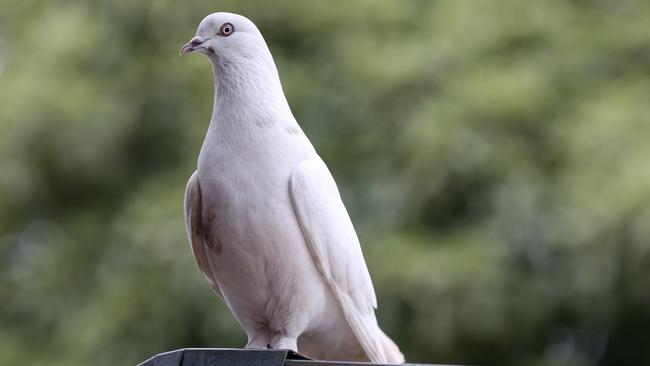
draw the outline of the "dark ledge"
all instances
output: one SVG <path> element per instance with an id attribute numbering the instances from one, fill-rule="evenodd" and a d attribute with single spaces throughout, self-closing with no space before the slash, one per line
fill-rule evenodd
<path id="1" fill-rule="evenodd" d="M 292 351 L 284 350 L 257 350 L 235 349 L 201 349 L 187 348 L 159 354 L 138 365 L 141 366 L 324 366 L 328 365 L 339 366 L 344 366 L 373 365 L 373 364 L 362 362 L 338 362 L 313 360 Z M 415 364 L 403 364 L 406 365 L 417 365 Z"/>

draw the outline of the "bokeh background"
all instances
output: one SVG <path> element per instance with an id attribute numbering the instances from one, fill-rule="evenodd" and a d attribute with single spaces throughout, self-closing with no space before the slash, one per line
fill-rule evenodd
<path id="1" fill-rule="evenodd" d="M 0 365 L 133 365 L 156 353 L 183 347 L 242 347 L 246 339 L 234 319 L 203 280 L 193 260 L 184 231 L 181 204 L 186 181 L 195 168 L 197 155 L 211 114 L 213 85 L 209 62 L 198 55 L 178 58 L 178 51 L 205 15 L 218 10 L 244 13 L 260 27 L 272 50 L 293 112 L 333 172 L 357 228 L 378 294 L 380 323 L 413 362 L 513 365 L 650 365 L 650 27 L 649 1 L 370 1 L 264 1 L 0 0 Z"/>

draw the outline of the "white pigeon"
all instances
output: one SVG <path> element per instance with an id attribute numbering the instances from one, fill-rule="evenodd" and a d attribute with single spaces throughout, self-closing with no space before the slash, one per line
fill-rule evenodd
<path id="1" fill-rule="evenodd" d="M 212 118 L 198 158 L 198 167 L 189 180 L 185 197 L 185 221 L 193 253 L 201 271 L 214 290 L 234 314 L 249 338 L 246 348 L 290 349 L 318 359 L 331 360 L 367 360 L 377 363 L 402 363 L 405 359 L 396 345 L 378 326 L 374 311 L 377 306 L 376 297 L 357 236 L 331 173 L 297 123 L 286 100 L 274 61 L 263 37 L 255 25 L 245 17 L 229 13 L 213 13 L 200 22 L 195 38 L 181 48 L 181 54 L 197 51 L 208 57 L 214 68 L 215 94 Z"/>

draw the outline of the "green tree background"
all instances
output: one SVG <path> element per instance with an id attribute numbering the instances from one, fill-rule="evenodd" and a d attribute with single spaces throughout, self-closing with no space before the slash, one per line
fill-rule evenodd
<path id="1" fill-rule="evenodd" d="M 178 57 L 178 48 L 192 36 L 201 18 L 215 10 L 244 13 L 258 25 L 271 47 L 293 112 L 335 175 L 360 237 L 378 294 L 380 323 L 402 348 L 409 361 L 506 365 L 650 365 L 650 3 L 646 1 L 369 1 L 262 1 L 0 0 L 0 365 L 132 365 L 156 353 L 182 347 L 241 347 L 246 341 L 236 322 L 201 278 L 188 246 L 182 218 L 182 197 L 211 114 L 212 83 L 209 64 L 202 56 Z"/>

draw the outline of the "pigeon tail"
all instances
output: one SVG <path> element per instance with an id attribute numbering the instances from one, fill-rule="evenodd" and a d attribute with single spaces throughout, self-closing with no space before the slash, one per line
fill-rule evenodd
<path id="1" fill-rule="evenodd" d="M 379 330 L 381 333 L 381 341 L 383 348 L 384 354 L 388 363 L 395 364 L 400 364 L 405 362 L 405 357 L 401 352 L 398 347 L 383 331 Z"/>

